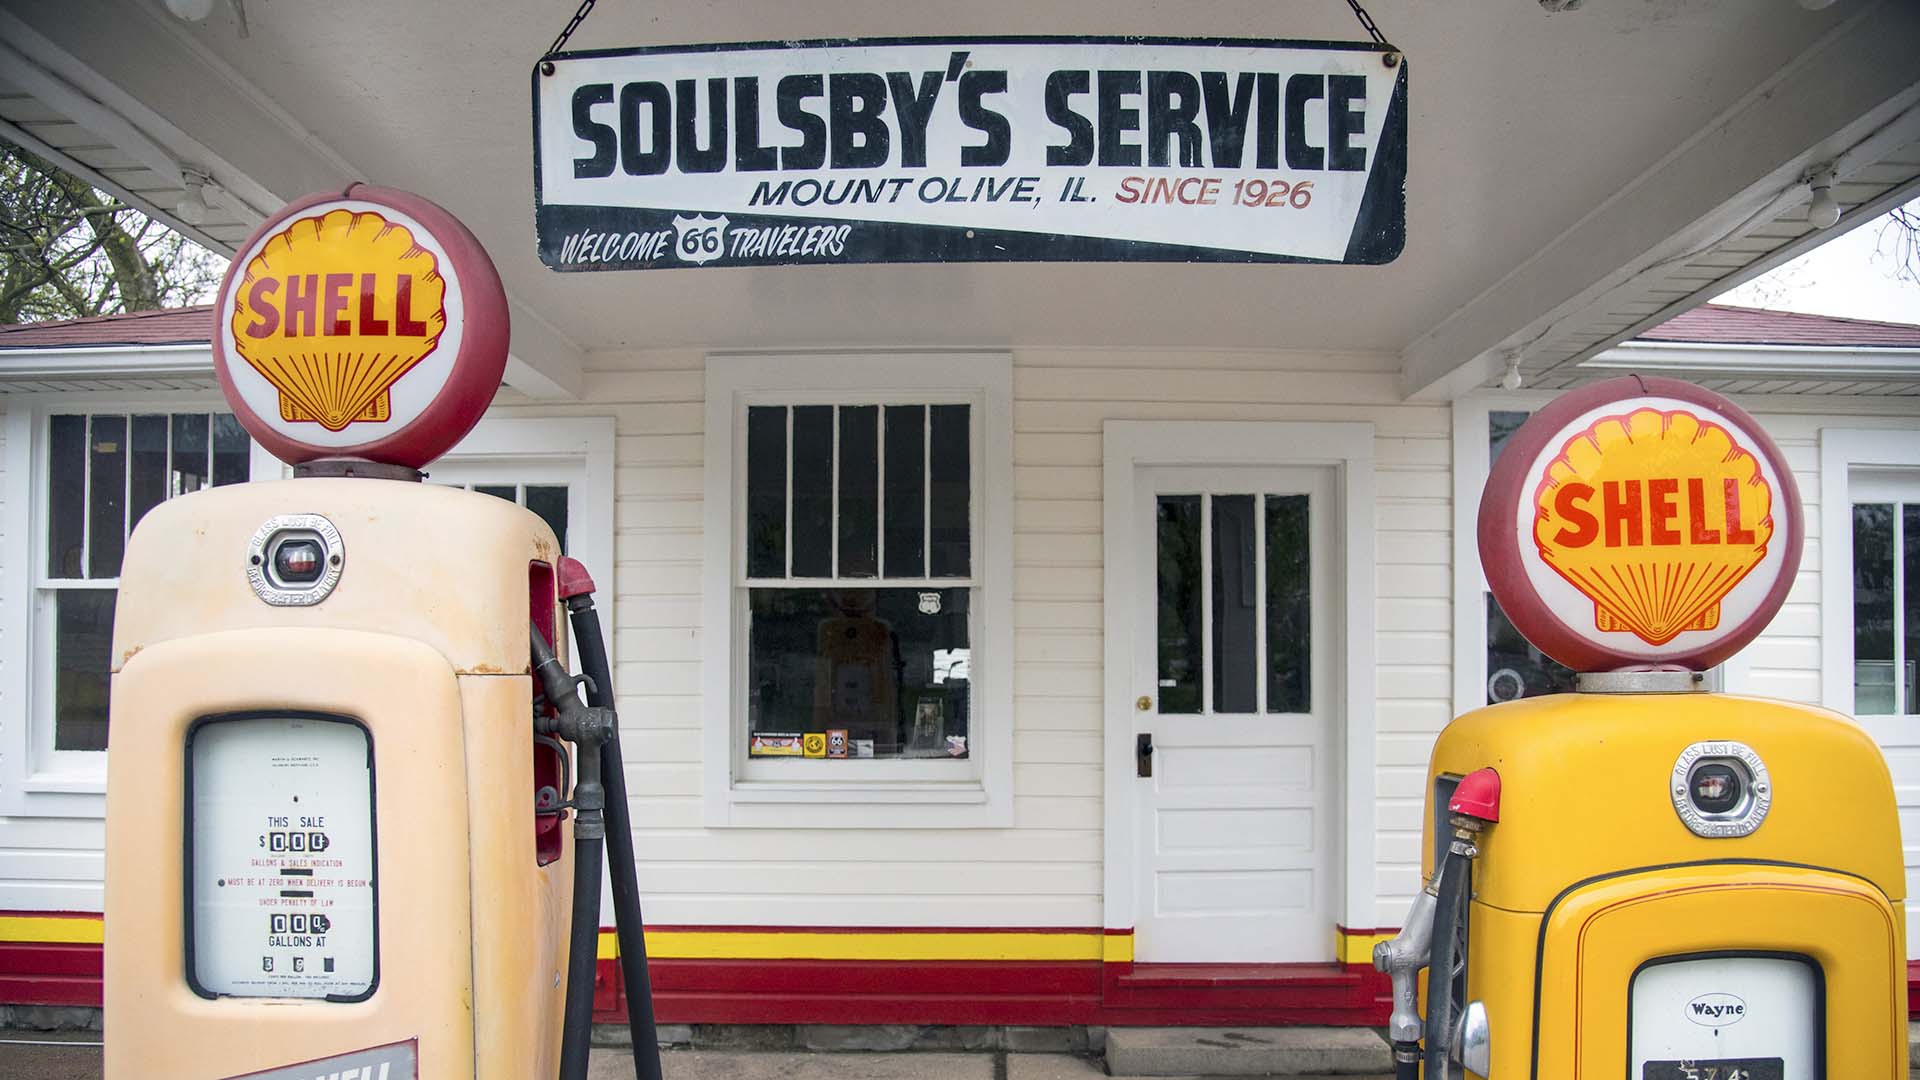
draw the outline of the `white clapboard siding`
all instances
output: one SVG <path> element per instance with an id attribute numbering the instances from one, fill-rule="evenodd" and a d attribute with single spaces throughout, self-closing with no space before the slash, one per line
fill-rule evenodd
<path id="1" fill-rule="evenodd" d="M 1093 926 L 1102 923 L 1102 425 L 1107 419 L 1364 421 L 1374 425 L 1377 475 L 1376 728 L 1375 926 L 1397 926 L 1418 886 L 1425 766 L 1434 738 L 1451 716 L 1451 407 L 1399 400 L 1395 358 L 1355 353 L 1034 349 L 1015 352 L 1013 457 L 1014 607 L 1013 826 L 1005 829 L 871 830 L 706 829 L 701 818 L 702 701 L 700 697 L 704 354 L 695 350 L 595 353 L 581 403 L 538 403 L 504 393 L 496 415 L 615 418 L 615 565 L 606 577 L 619 601 L 613 639 L 641 881 L 650 919 L 659 924 Z M 1729 674 L 1734 688 L 1808 702 L 1820 697 L 1818 459 L 1820 428 L 1912 424 L 1885 402 L 1743 398 L 1785 450 L 1808 505 L 1809 551 L 1784 611 Z M 0 909 L 98 909 L 103 831 L 98 820 L 0 818 Z M 0 671 L 0 723 L 25 723 L 19 674 Z M 1920 829 L 1920 761 L 1902 784 L 1903 819 Z M 0 506 L 0 531 L 26 527 Z"/>
<path id="2" fill-rule="evenodd" d="M 1784 607 L 1760 637 L 1735 660 L 1731 687 L 1755 694 L 1818 705 L 1823 698 L 1822 671 L 1821 561 L 1824 544 L 1851 545 L 1851 535 L 1821 536 L 1820 429 L 1828 427 L 1913 429 L 1920 421 L 1912 415 L 1887 415 L 1890 404 L 1895 410 L 1910 403 L 1874 401 L 1823 412 L 1808 411 L 1808 401 L 1775 398 L 1742 400 L 1780 446 L 1796 478 L 1803 501 L 1808 538 L 1799 573 Z M 1898 747 L 1886 753 L 1900 809 L 1908 898 L 1920 897 L 1920 758 L 1911 747 Z M 1912 898 L 1908 905 L 1908 958 L 1920 958 L 1920 911 Z"/>
<path id="3" fill-rule="evenodd" d="M 701 558 L 702 357 L 693 353 L 598 353 L 587 379 L 587 405 L 515 405 L 513 415 L 612 415 L 617 423 L 616 591 L 620 601 L 614 647 L 642 879 L 651 918 L 663 923 L 1093 926 L 1102 922 L 1102 425 L 1107 419 L 1354 420 L 1374 423 L 1379 471 L 1381 771 L 1417 773 L 1448 708 L 1449 409 L 1398 401 L 1392 358 L 1357 354 L 1285 352 L 1207 353 L 1061 349 L 1016 352 L 1014 379 L 1014 827 L 1002 830 L 711 830 L 700 827 L 699 573 Z M 1403 902 L 1413 893 L 1418 827 L 1418 779 L 1383 783 L 1380 852 L 1383 886 Z"/>

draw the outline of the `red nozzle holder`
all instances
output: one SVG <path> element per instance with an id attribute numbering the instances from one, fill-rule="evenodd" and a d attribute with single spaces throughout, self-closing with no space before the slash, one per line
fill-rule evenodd
<path id="1" fill-rule="evenodd" d="M 596 586 L 584 564 L 572 557 L 564 556 L 558 560 L 557 569 L 558 596 L 563 600 L 568 600 L 581 595 L 592 595 L 596 590 Z"/>
<path id="2" fill-rule="evenodd" d="M 1449 802 L 1449 811 L 1489 822 L 1499 821 L 1500 781 L 1498 772 L 1491 768 L 1482 768 L 1463 778 L 1456 787 Z"/>

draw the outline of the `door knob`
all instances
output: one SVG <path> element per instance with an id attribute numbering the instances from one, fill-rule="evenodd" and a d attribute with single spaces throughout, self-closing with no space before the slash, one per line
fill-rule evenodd
<path id="1" fill-rule="evenodd" d="M 1137 711 L 1146 712 L 1152 708 L 1152 698 L 1147 695 L 1143 695 L 1136 699 L 1136 707 Z"/>

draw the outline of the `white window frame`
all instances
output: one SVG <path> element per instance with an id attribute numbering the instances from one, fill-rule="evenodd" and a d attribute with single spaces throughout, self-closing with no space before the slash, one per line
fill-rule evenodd
<path id="1" fill-rule="evenodd" d="M 232 411 L 222 396 L 212 391 L 155 392 L 137 395 L 115 391 L 74 391 L 5 397 L 5 504 L 9 524 L 0 540 L 0 711 L 0 816 L 104 818 L 107 752 L 52 750 L 51 619 L 39 610 L 47 551 L 48 463 L 48 417 L 63 413 L 124 414 Z M 579 494 L 570 494 L 569 531 L 580 535 L 572 547 L 601 585 L 595 600 L 605 626 L 614 627 L 612 573 L 614 421 L 609 418 L 521 419 L 488 417 L 441 461 L 462 466 L 490 461 L 546 464 L 545 476 L 559 463 L 578 463 Z M 249 480 L 280 480 L 290 471 L 255 441 L 251 448 Z"/>
<path id="2" fill-rule="evenodd" d="M 1920 433 L 1910 429 L 1823 428 L 1820 434 L 1821 703 L 1827 708 L 1854 716 L 1852 507 L 1854 487 L 1901 481 L 1920 472 Z M 1912 717 L 1895 714 L 1858 717 L 1870 729 L 1880 722 L 1897 724 Z"/>
<path id="3" fill-rule="evenodd" d="M 0 703 L 0 815 L 97 818 L 105 816 L 106 752 L 54 750 L 53 671 L 53 622 L 46 566 L 49 493 L 49 418 L 57 413 L 122 415 L 232 411 L 220 394 L 209 391 L 130 393 L 122 391 L 72 391 L 37 394 L 11 394 L 6 399 L 5 503 L 9 521 L 0 550 Z M 249 460 L 249 479 L 277 479 L 283 466 L 254 442 Z"/>
<path id="4" fill-rule="evenodd" d="M 1005 353 L 714 355 L 706 360 L 705 411 L 702 721 L 704 821 L 710 826 L 880 828 L 980 827 L 1012 825 L 1012 357 Z M 823 763 L 748 763 L 746 752 L 747 585 L 744 570 L 746 408 L 751 405 L 963 403 L 972 405 L 970 675 L 969 757 L 963 761 L 888 760 Z"/>

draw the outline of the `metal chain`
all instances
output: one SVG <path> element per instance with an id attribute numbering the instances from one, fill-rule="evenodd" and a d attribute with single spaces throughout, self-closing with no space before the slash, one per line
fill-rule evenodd
<path id="1" fill-rule="evenodd" d="M 1370 15 L 1360 4 L 1357 0 L 1347 0 L 1356 17 L 1375 43 L 1384 46 L 1389 44 Z M 586 5 L 591 7 L 591 1 Z"/>
<path id="2" fill-rule="evenodd" d="M 598 0 L 582 0 L 580 6 L 560 33 L 542 56 L 543 60 L 552 57 L 563 48 L 571 36 L 593 9 Z"/>

